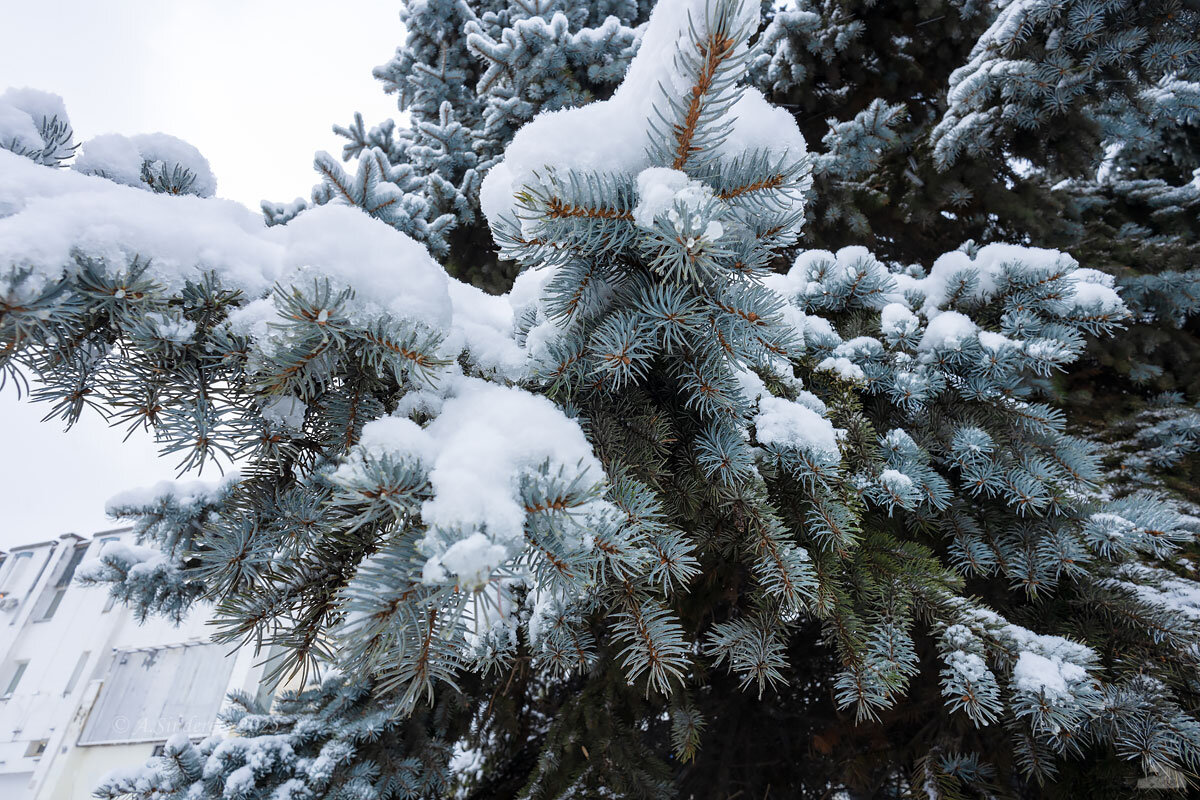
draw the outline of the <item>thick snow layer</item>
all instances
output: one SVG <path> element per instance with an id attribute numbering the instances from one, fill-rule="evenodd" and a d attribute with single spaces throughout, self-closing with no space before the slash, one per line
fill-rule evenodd
<path id="1" fill-rule="evenodd" d="M 103 134 L 84 142 L 71 168 L 83 174 L 104 177 L 123 185 L 138 187 L 142 186 L 142 156 L 136 144 L 128 137 L 118 134 Z"/>
<path id="2" fill-rule="evenodd" d="M 757 440 L 764 445 L 801 450 L 833 457 L 840 457 L 838 442 L 842 431 L 835 429 L 831 422 L 805 403 L 765 395 L 759 398 L 759 411 L 753 418 Z"/>
<path id="3" fill-rule="evenodd" d="M 185 141 L 166 134 L 156 133 L 128 137 L 118 134 L 103 134 L 84 142 L 71 168 L 83 174 L 101 176 L 123 185 L 144 188 L 142 173 L 143 165 L 147 163 L 157 170 L 165 166 L 169 173 L 176 165 L 189 169 L 195 178 L 189 190 L 203 197 L 211 197 L 216 191 L 216 181 L 209 164 L 198 149 Z"/>
<path id="4" fill-rule="evenodd" d="M 810 341 L 819 346 L 833 348 L 839 345 L 843 341 L 830 321 L 823 317 L 806 315 L 803 319 L 804 338 L 806 342 Z"/>
<path id="5" fill-rule="evenodd" d="M 517 555 L 524 546 L 525 509 L 520 496 L 521 481 L 547 464 L 552 476 L 561 471 L 569 479 L 581 474 L 584 483 L 602 483 L 605 474 L 577 422 L 568 418 L 547 398 L 515 388 L 466 377 L 457 379 L 438 416 L 424 428 L 407 419 L 393 417 L 374 421 L 363 427 L 362 448 L 369 453 L 414 458 L 426 468 L 433 495 L 421 508 L 422 521 L 431 528 L 420 545 L 429 558 L 424 574 L 430 582 L 444 581 L 447 573 L 457 575 L 461 585 L 476 587 L 499 565 Z M 337 470 L 345 478 L 360 467 L 353 459 Z"/>
<path id="6" fill-rule="evenodd" d="M 822 416 L 827 416 L 827 406 L 822 400 L 812 393 L 807 391 L 799 391 L 795 401 L 809 408 Z"/>
<path id="7" fill-rule="evenodd" d="M 879 483 L 891 492 L 896 495 L 902 496 L 914 490 L 914 484 L 911 478 L 905 474 L 895 469 L 884 469 L 879 476 Z"/>
<path id="8" fill-rule="evenodd" d="M 98 177 L 85 176 L 72 171 L 50 169 L 10 153 L 0 152 L 0 265 L 20 263 L 50 282 L 72 267 L 71 252 L 77 250 L 86 256 L 106 259 L 115 267 L 136 254 L 154 260 L 156 280 L 170 287 L 179 288 L 187 278 L 197 278 L 205 268 L 216 271 L 225 283 L 254 295 L 264 294 L 280 275 L 283 248 L 263 233 L 268 231 L 261 219 L 236 203 L 185 196 L 164 196 L 125 187 Z"/>
<path id="9" fill-rule="evenodd" d="M 977 333 L 978 328 L 972 320 L 961 313 L 950 311 L 943 311 L 935 316 L 929 323 L 917 349 L 921 351 L 929 351 L 942 348 L 949 349 L 960 349 L 963 343 Z"/>
<path id="10" fill-rule="evenodd" d="M 1047 657 L 1031 651 L 1025 651 L 1020 654 L 1013 670 L 1013 683 L 1017 688 L 1032 693 L 1043 692 L 1050 701 L 1068 701 L 1072 697 L 1071 686 L 1088 679 L 1087 671 L 1082 667 L 1059 658 Z"/>
<path id="11" fill-rule="evenodd" d="M 1113 276 L 1094 269 L 1078 269 L 1073 274 L 1075 295 L 1073 299 L 1074 305 L 1081 306 L 1098 305 L 1102 311 L 1109 312 L 1117 311 L 1123 307 L 1122 302 L 1114 289 L 1114 280 Z"/>
<path id="12" fill-rule="evenodd" d="M 691 179 L 682 171 L 659 167 L 650 167 L 637 175 L 638 202 L 633 211 L 634 222 L 644 228 L 652 228 L 658 217 L 665 215 L 679 233 L 692 227 L 680 216 L 679 207 L 688 215 L 702 210 L 713 198 L 713 191 L 701 181 Z M 705 227 L 704 238 L 710 241 L 718 240 L 724 232 L 720 222 L 713 220 Z"/>
<path id="13" fill-rule="evenodd" d="M 356 209 L 332 204 L 315 208 L 284 226 L 267 227 L 259 215 L 232 201 L 157 194 L 123 186 L 102 178 L 44 167 L 7 151 L 0 151 L 0 267 L 17 264 L 30 268 L 43 285 L 74 269 L 73 252 L 106 261 L 110 269 L 120 269 L 134 256 L 152 260 L 154 280 L 173 290 L 211 270 L 227 287 L 240 289 L 250 298 L 265 296 L 275 283 L 307 285 L 316 277 L 328 276 L 335 284 L 353 286 L 365 312 L 383 311 L 448 330 L 453 316 L 447 276 L 420 244 Z"/>
<path id="14" fill-rule="evenodd" d="M 974 258 L 962 251 L 954 251 L 943 254 L 934 263 L 926 277 L 917 279 L 903 274 L 894 275 L 899 292 L 915 291 L 926 299 L 921 309 L 930 319 L 946 306 L 953 292 L 958 291 L 960 279 L 969 278 L 974 282 L 971 290 L 966 293 L 966 300 L 985 301 L 994 296 L 1005 268 L 1032 270 L 1052 270 L 1064 273 L 1075 292 L 1073 297 L 1064 300 L 1064 311 L 1080 308 L 1098 308 L 1103 313 L 1123 314 L 1126 307 L 1113 287 L 1112 277 L 1093 269 L 1079 269 L 1076 261 L 1069 255 L 1056 250 L 999 243 L 981 247 Z"/>
<path id="15" fill-rule="evenodd" d="M 834 253 L 826 250 L 807 250 L 799 253 L 787 273 L 769 275 L 765 281 L 768 286 L 794 302 L 803 305 L 818 302 L 824 295 L 836 297 L 842 293 L 859 292 L 857 301 L 874 308 L 883 308 L 895 287 L 885 267 L 863 246 L 846 246 Z M 869 287 L 871 291 L 863 291 Z"/>
<path id="16" fill-rule="evenodd" d="M 203 197 L 212 197 L 216 190 L 216 180 L 206 159 L 196 147 L 181 139 L 164 133 L 151 133 L 132 136 L 131 140 L 137 147 L 143 160 L 154 166 L 164 165 L 169 171 L 177 165 L 186 168 L 194 175 L 194 182 L 189 189 Z"/>
<path id="17" fill-rule="evenodd" d="M 811 392 L 802 389 L 799 381 L 793 378 L 793 387 L 798 393 L 794 402 L 771 395 L 763 380 L 751 370 L 744 368 L 736 371 L 735 376 L 745 397 L 753 404 L 757 404 L 758 410 L 752 418 L 757 430 L 759 443 L 803 448 L 836 456 L 840 453 L 836 444 L 845 431 L 834 428 L 825 417 L 827 410 L 826 404 Z M 801 409 L 797 412 L 789 406 L 797 406 Z"/>
<path id="18" fill-rule="evenodd" d="M 43 145 L 38 127 L 30 115 L 15 106 L 5 103 L 0 98 L 0 144 L 7 148 L 26 151 L 40 149 Z"/>
<path id="19" fill-rule="evenodd" d="M 814 266 L 821 263 L 835 264 L 838 257 L 831 251 L 815 249 L 800 252 L 786 273 L 773 273 L 764 278 L 764 284 L 775 291 L 795 302 L 799 302 L 811 293 L 819 293 L 822 288 L 820 284 L 810 285 L 810 279 Z"/>
<path id="20" fill-rule="evenodd" d="M 380 460 L 385 457 L 414 459 L 428 467 L 436 459 L 436 449 L 432 441 L 421 426 L 407 417 L 392 416 L 381 418 L 367 423 L 362 430 L 358 446 L 362 453 Z M 339 470 L 344 476 L 360 468 L 356 463 L 346 463 Z"/>
<path id="21" fill-rule="evenodd" d="M 491 370 L 501 377 L 515 381 L 523 375 L 527 364 L 526 351 L 519 347 L 513 337 L 514 309 L 520 307 L 520 298 L 515 298 L 512 293 L 500 296 L 491 295 L 471 285 L 450 278 L 447 285 L 453 313 L 453 330 L 447 344 L 449 350 L 465 350 L 476 368 L 484 371 Z"/>
<path id="22" fill-rule="evenodd" d="M 764 397 L 771 396 L 764 382 L 759 375 L 744 367 L 736 370 L 734 374 L 745 397 L 753 403 Z"/>
<path id="23" fill-rule="evenodd" d="M 136 488 L 117 493 L 106 502 L 106 513 L 114 517 L 119 516 L 128 510 L 149 507 L 168 500 L 180 506 L 202 505 L 211 502 L 221 493 L 240 480 L 240 474 L 234 471 L 215 481 L 192 480 L 186 481 L 162 481 L 150 486 Z"/>
<path id="24" fill-rule="evenodd" d="M 329 204 L 314 208 L 285 225 L 261 229 L 267 232 L 280 231 L 282 240 L 282 282 L 302 285 L 306 278 L 327 275 L 337 283 L 354 288 L 356 301 L 370 304 L 400 318 L 413 319 L 441 329 L 450 328 L 453 310 L 449 294 L 449 278 L 420 243 L 352 207 Z"/>
<path id="25" fill-rule="evenodd" d="M 702 201 L 708 199 L 702 193 L 705 185 L 698 181 L 694 181 L 681 171 L 663 167 L 649 167 L 637 175 L 638 202 L 633 212 L 634 222 L 643 228 L 652 228 L 656 218 L 664 214 L 672 208 L 677 198 L 689 189 L 694 189 L 691 195 Z"/>
<path id="26" fill-rule="evenodd" d="M 886 336 L 900 337 L 911 335 L 921 328 L 918 318 L 905 304 L 893 302 L 885 305 L 881 312 L 881 331 Z"/>
<path id="27" fill-rule="evenodd" d="M 1001 334 L 982 330 L 977 333 L 979 342 L 982 348 L 988 351 L 995 352 L 999 352 L 1010 347 L 1018 347 L 1017 342 Z"/>
<path id="28" fill-rule="evenodd" d="M 118 541 L 111 541 L 103 544 L 98 554 L 94 557 L 81 562 L 73 575 L 77 580 L 92 581 L 98 583 L 106 582 L 113 577 L 109 566 L 106 562 L 115 560 L 122 565 L 122 569 L 131 577 L 137 577 L 141 574 L 146 574 L 166 564 L 167 559 L 163 552 L 156 547 L 129 544 Z"/>
<path id="29" fill-rule="evenodd" d="M 651 121 L 660 121 L 655 107 L 663 102 L 661 90 L 683 98 L 692 90 L 688 80 L 680 71 L 677 58 L 679 46 L 690 46 L 692 29 L 705 35 L 707 0 L 683 0 L 656 4 L 646 28 L 641 45 L 624 80 L 610 99 L 576 108 L 543 113 L 519 130 L 505 152 L 504 159 L 487 174 L 481 189 L 481 202 L 485 215 L 492 224 L 514 215 L 514 194 L 548 167 L 562 171 L 573 170 L 635 176 L 650 166 L 648 150 Z M 806 144 L 788 110 L 770 105 L 757 90 L 747 88 L 728 113 L 731 121 L 719 152 L 738 157 L 755 148 L 796 160 L 806 153 Z M 752 31 L 758 27 L 759 4 L 748 2 L 741 4 L 742 24 Z"/>
<path id="30" fill-rule="evenodd" d="M 540 292 L 543 275 L 522 276 L 511 295 L 496 297 L 449 277 L 418 242 L 353 208 L 333 204 L 316 207 L 283 226 L 266 227 L 260 215 L 228 200 L 156 194 L 78 172 L 49 168 L 0 150 L 0 268 L 16 263 L 32 269 L 40 286 L 75 268 L 73 252 L 101 260 L 120 270 L 133 255 L 152 262 L 151 275 L 161 286 L 176 290 L 208 271 L 215 272 L 225 287 L 240 289 L 251 301 L 231 314 L 230 325 L 235 332 L 265 343 L 277 314 L 268 296 L 274 284 L 310 286 L 314 279 L 328 278 L 337 286 L 354 287 L 351 316 L 365 322 L 384 312 L 423 323 L 446 334 L 445 353 L 452 358 L 465 349 L 475 367 L 513 381 L 524 375 L 526 355 L 513 339 L 514 309 L 530 303 Z"/>
<path id="31" fill-rule="evenodd" d="M 817 364 L 817 370 L 833 372 L 845 381 L 856 382 L 865 380 L 865 374 L 861 367 L 851 361 L 847 356 L 831 356 L 824 359 Z"/>
<path id="32" fill-rule="evenodd" d="M 8 104 L 25 112 L 40 126 L 42 122 L 56 117 L 61 121 L 67 121 L 68 117 L 62 97 L 53 93 L 30 88 L 14 88 L 6 89 L 4 94 L 0 96 L 0 103 Z"/>
<path id="33" fill-rule="evenodd" d="M 37 150 L 44 146 L 40 130 L 45 122 L 56 117 L 61 123 L 69 121 L 62 98 L 56 94 L 28 88 L 8 88 L 0 97 L 0 140 L 5 146 L 14 145 L 19 149 Z"/>

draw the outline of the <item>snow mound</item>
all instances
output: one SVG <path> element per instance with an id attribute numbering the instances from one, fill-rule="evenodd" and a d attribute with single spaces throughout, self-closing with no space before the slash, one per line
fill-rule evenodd
<path id="1" fill-rule="evenodd" d="M 759 412 L 753 417 L 758 441 L 764 445 L 801 450 L 828 457 L 841 458 L 838 443 L 841 432 L 828 420 L 804 403 L 771 396 L 765 396 L 759 399 Z"/>
<path id="2" fill-rule="evenodd" d="M 187 195 L 175 196 L 143 191 L 75 171 L 50 169 L 7 151 L 0 151 L 0 269 L 16 265 L 32 270 L 35 285 L 45 286 L 76 269 L 75 255 L 105 262 L 110 270 L 121 270 L 135 256 L 151 262 L 153 279 L 168 290 L 179 290 L 187 280 L 198 280 L 207 272 L 214 272 L 226 288 L 242 290 L 249 298 L 265 297 L 275 284 L 302 286 L 323 275 L 341 286 L 353 286 L 365 313 L 384 311 L 438 328 L 450 328 L 453 312 L 447 275 L 419 243 L 356 209 L 335 205 L 319 206 L 285 226 L 267 227 L 261 216 L 235 202 Z"/>
<path id="3" fill-rule="evenodd" d="M 86 175 L 98 175 L 123 185 L 144 188 L 143 169 L 147 166 L 155 173 L 165 170 L 169 174 L 176 166 L 186 169 L 195 177 L 188 191 L 202 197 L 212 197 L 216 190 L 216 180 L 207 161 L 197 148 L 182 139 L 162 133 L 145 134 L 129 137 L 112 133 L 100 135 L 83 143 L 79 154 L 72 165 L 72 169 Z"/>
<path id="4" fill-rule="evenodd" d="M 0 142 L 2 147 L 22 151 L 37 151 L 46 146 L 41 134 L 42 127 L 53 119 L 69 125 L 69 121 L 63 100 L 59 95 L 29 88 L 8 88 L 0 97 Z"/>
<path id="5" fill-rule="evenodd" d="M 521 499 L 522 481 L 544 468 L 549 475 L 579 476 L 584 485 L 602 483 L 605 473 L 580 427 L 548 399 L 516 387 L 507 387 L 475 378 L 461 377 L 454 381 L 438 416 L 423 428 L 405 417 L 390 417 L 367 423 L 362 432 L 361 450 L 364 455 L 417 460 L 427 472 L 433 496 L 422 504 L 421 517 L 429 529 L 419 546 L 429 558 L 424 569 L 425 580 L 440 584 L 452 573 L 463 586 L 479 586 L 495 568 L 519 554 L 525 546 L 524 527 L 528 512 Z M 364 467 L 361 454 L 340 465 L 335 477 L 352 481 Z M 585 517 L 590 512 L 603 513 L 607 505 L 597 501 L 594 508 L 577 510 Z"/>

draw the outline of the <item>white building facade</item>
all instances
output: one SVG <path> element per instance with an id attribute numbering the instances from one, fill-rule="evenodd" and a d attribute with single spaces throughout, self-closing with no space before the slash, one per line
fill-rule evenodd
<path id="1" fill-rule="evenodd" d="M 114 768 L 141 765 L 172 735 L 183 730 L 195 741 L 213 733 L 217 714 L 230 690 L 258 694 L 263 671 L 250 648 L 235 652 L 231 646 L 209 643 L 208 608 L 200 605 L 181 625 L 153 617 L 140 625 L 128 609 L 110 600 L 104 587 L 84 587 L 71 582 L 79 563 L 96 557 L 108 542 L 134 543 L 130 528 L 99 533 L 89 540 L 71 533 L 52 541 L 11 548 L 0 563 L 0 800 L 88 800 L 101 777 Z"/>

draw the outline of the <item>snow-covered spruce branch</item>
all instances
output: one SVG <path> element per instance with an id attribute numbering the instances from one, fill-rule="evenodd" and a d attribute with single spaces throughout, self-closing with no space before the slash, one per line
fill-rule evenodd
<path id="1" fill-rule="evenodd" d="M 404 771 L 342 749 L 341 730 L 368 709 L 364 735 L 431 713 L 439 733 L 486 735 L 491 701 L 455 714 L 448 706 L 524 679 L 558 704 L 538 727 L 535 780 L 564 780 L 578 793 L 637 783 L 638 739 L 669 718 L 677 758 L 703 753 L 705 685 L 718 670 L 761 695 L 787 687 L 801 626 L 817 621 L 836 671 L 832 694 L 861 719 L 886 720 L 937 662 L 928 770 L 991 773 L 990 759 L 1017 765 L 1013 780 L 1049 780 L 1057 764 L 1097 744 L 1144 769 L 1197 767 L 1199 728 L 1188 712 L 1200 641 L 1190 583 L 1144 566 L 1192 538 L 1185 519 L 1142 495 L 1103 503 L 1097 454 L 1051 402 L 1051 378 L 1081 355 L 1085 335 L 1109 335 L 1129 318 L 1110 278 L 1059 252 L 1010 245 L 963 246 L 924 268 L 883 263 L 864 248 L 801 252 L 785 274 L 769 269 L 798 240 L 810 181 L 809 157 L 794 120 L 732 74 L 758 24 L 757 3 L 680 1 L 658 5 L 625 80 L 610 99 L 538 118 L 518 132 L 479 190 L 498 247 L 525 270 L 507 295 L 492 297 L 452 280 L 411 238 L 355 209 L 328 203 L 271 228 L 224 201 L 149 193 L 0 152 L 0 263 L 6 267 L 0 333 L 6 368 L 33 372 L 69 422 L 88 404 L 154 430 L 190 466 L 226 451 L 247 464 L 204 514 L 168 489 L 122 507 L 150 517 L 142 534 L 184 565 L 216 603 L 224 637 L 280 647 L 285 669 L 317 661 L 363 677 L 368 693 L 336 683 L 293 712 L 322 715 L 321 735 L 293 740 L 270 733 L 272 724 L 303 726 L 288 712 L 239 718 L 239 737 L 191 751 L 180 742 L 147 772 L 110 783 L 114 795 L 315 793 L 393 779 Z M 596 697 L 643 716 L 611 715 L 607 753 L 592 759 L 578 739 Z M 415 794 L 440 792 L 442 762 L 432 764 Z M 100 564 L 84 569 L 90 579 L 129 583 Z M 328 753 L 295 755 L 314 741 L 331 742 Z"/>

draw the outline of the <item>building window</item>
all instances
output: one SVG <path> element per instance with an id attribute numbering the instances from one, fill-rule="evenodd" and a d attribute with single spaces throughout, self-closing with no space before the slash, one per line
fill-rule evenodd
<path id="1" fill-rule="evenodd" d="M 75 547 L 69 559 L 60 572 L 58 578 L 52 587 L 47 587 L 48 599 L 43 601 L 44 605 L 41 611 L 37 616 L 37 621 L 46 621 L 52 619 L 63 599 L 72 579 L 76 569 L 83 559 L 89 546 L 85 543 Z"/>
<path id="2" fill-rule="evenodd" d="M 28 665 L 28 661 L 17 661 L 14 666 L 6 688 L 2 697 L 7 698 L 12 696 L 19 684 L 22 677 L 25 672 Z"/>
<path id="3" fill-rule="evenodd" d="M 147 744 L 160 743 L 179 733 L 198 739 L 210 736 L 228 688 L 235 659 L 229 656 L 225 644 L 186 644 L 188 645 L 116 652 L 77 742 L 81 746 L 142 742 Z"/>
<path id="4" fill-rule="evenodd" d="M 24 755 L 27 757 L 38 758 L 44 754 L 47 748 L 48 743 L 47 739 L 29 741 Z"/>
<path id="5" fill-rule="evenodd" d="M 8 568 L 5 573 L 1 591 L 5 594 L 16 590 L 18 582 L 32 560 L 33 553 L 29 551 L 23 551 L 14 554 L 7 560 Z"/>
<path id="6" fill-rule="evenodd" d="M 76 686 L 85 668 L 91 651 L 83 651 L 79 657 L 74 667 L 63 693 L 64 697 L 70 695 Z"/>
<path id="7" fill-rule="evenodd" d="M 66 587 L 55 587 L 49 603 L 37 621 L 46 621 L 51 619 L 56 612 L 66 592 Z"/>

